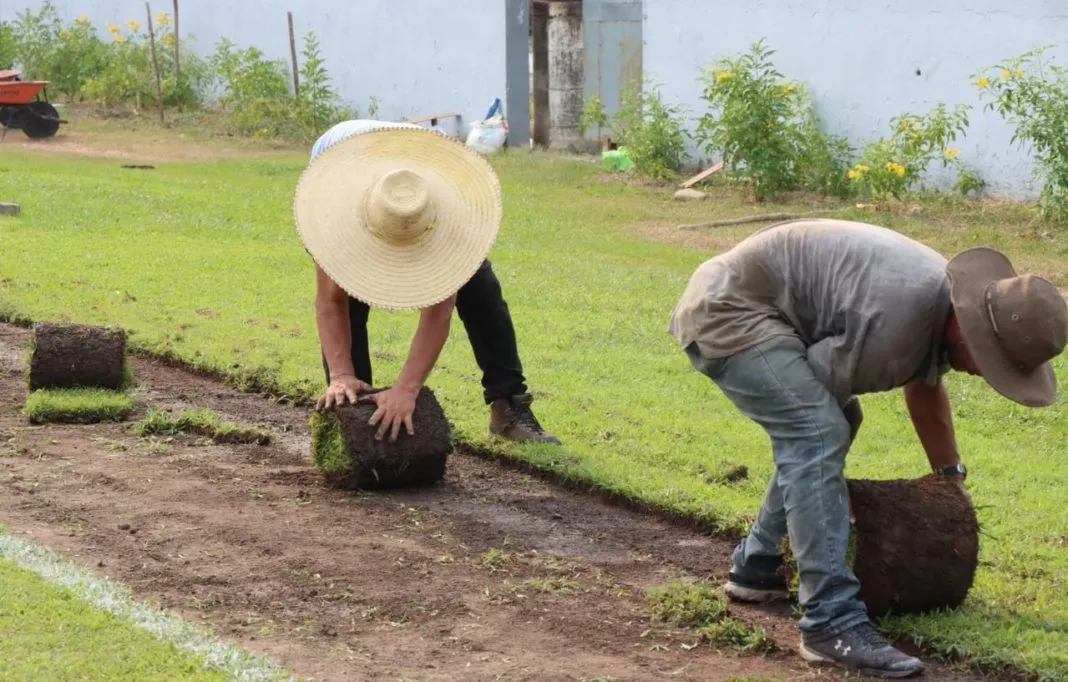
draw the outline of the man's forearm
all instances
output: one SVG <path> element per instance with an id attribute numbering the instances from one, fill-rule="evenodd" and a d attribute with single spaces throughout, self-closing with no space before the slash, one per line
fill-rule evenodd
<path id="1" fill-rule="evenodd" d="M 904 387 L 904 397 L 915 429 L 933 469 L 938 469 L 960 463 L 952 420 L 952 414 L 948 394 L 943 383 L 940 381 L 934 386 L 921 383 L 913 383 Z"/>
<path id="2" fill-rule="evenodd" d="M 396 387 L 416 392 L 422 387 L 439 357 L 450 331 L 452 314 L 455 304 L 455 296 L 444 302 L 423 310 L 421 314 L 418 328 L 411 344 L 407 360 L 396 382 Z"/>
<path id="3" fill-rule="evenodd" d="M 354 376 L 355 372 L 351 358 L 351 334 L 347 302 L 321 301 L 316 304 L 316 320 L 320 341 L 331 379 L 343 376 Z"/>

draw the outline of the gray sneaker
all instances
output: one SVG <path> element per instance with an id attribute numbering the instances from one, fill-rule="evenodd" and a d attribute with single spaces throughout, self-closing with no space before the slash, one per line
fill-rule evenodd
<path id="1" fill-rule="evenodd" d="M 800 649 L 801 656 L 810 663 L 830 664 L 857 671 L 865 675 L 889 678 L 905 678 L 921 674 L 925 666 L 921 661 L 894 648 L 876 629 L 870 622 L 864 622 L 839 635 L 817 640 L 803 637 Z"/>

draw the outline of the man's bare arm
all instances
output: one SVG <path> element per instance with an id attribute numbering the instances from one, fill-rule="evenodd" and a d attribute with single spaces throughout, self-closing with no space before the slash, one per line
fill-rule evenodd
<path id="1" fill-rule="evenodd" d="M 355 377 L 355 372 L 351 358 L 351 335 L 347 293 L 327 276 L 320 268 L 316 265 L 317 282 L 316 303 L 316 321 L 322 349 L 330 372 L 331 380 L 348 376 Z"/>
<path id="2" fill-rule="evenodd" d="M 455 308 L 456 296 L 454 295 L 444 301 L 421 311 L 419 324 L 411 344 L 406 362 L 396 382 L 396 387 L 416 394 L 424 384 L 437 361 L 450 332 L 452 313 Z"/>
<path id="3" fill-rule="evenodd" d="M 939 469 L 961 463 L 956 443 L 949 398 L 941 377 L 936 384 L 930 385 L 920 382 L 914 382 L 905 386 L 903 390 L 906 403 L 914 427 L 933 469 Z"/>

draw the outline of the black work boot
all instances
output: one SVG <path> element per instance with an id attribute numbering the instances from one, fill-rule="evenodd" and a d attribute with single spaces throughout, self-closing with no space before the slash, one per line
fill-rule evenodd
<path id="1" fill-rule="evenodd" d="M 740 571 L 735 567 L 728 573 L 728 580 L 724 588 L 727 595 L 733 600 L 752 603 L 764 603 L 783 600 L 790 600 L 791 596 L 786 578 L 780 571 L 782 564 L 782 556 L 753 556 L 747 563 L 746 570 Z"/>
<path id="2" fill-rule="evenodd" d="M 890 678 L 904 678 L 920 674 L 925 669 L 921 661 L 894 648 L 876 629 L 870 622 L 864 622 L 838 635 L 816 640 L 804 635 L 800 649 L 801 655 L 807 662 L 829 664 L 857 671 L 865 675 Z"/>
<path id="3" fill-rule="evenodd" d="M 491 436 L 496 436 L 517 442 L 539 442 L 560 445 L 561 441 L 555 436 L 545 432 L 529 407 L 534 398 L 529 394 L 521 394 L 512 397 L 494 400 L 491 404 L 491 417 L 489 431 Z"/>

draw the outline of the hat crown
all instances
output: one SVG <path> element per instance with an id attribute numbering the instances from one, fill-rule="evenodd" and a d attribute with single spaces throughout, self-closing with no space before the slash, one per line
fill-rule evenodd
<path id="1" fill-rule="evenodd" d="M 1064 350 L 1068 333 L 1068 307 L 1057 289 L 1048 281 L 1030 274 L 996 280 L 988 288 L 986 295 L 987 312 L 999 343 L 1010 358 L 1020 369 L 1031 370 L 1059 355 Z"/>
<path id="2" fill-rule="evenodd" d="M 407 244 L 420 240 L 434 225 L 434 207 L 428 183 L 420 174 L 408 169 L 399 169 L 388 172 L 371 185 L 366 203 L 366 215 L 368 227 L 375 236 L 391 244 Z"/>

